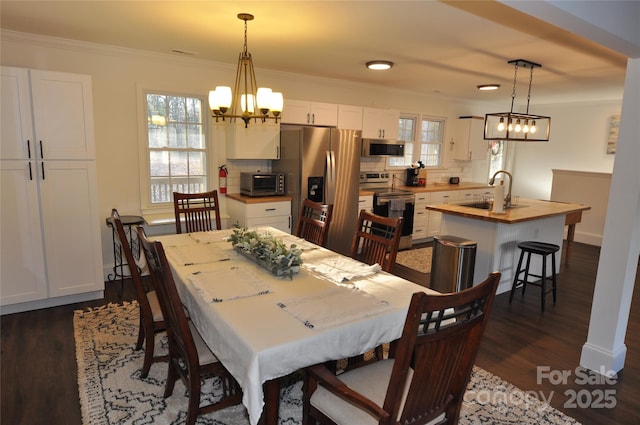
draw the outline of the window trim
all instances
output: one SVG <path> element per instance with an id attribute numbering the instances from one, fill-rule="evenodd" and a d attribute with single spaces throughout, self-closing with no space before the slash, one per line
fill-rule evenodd
<path id="1" fill-rule="evenodd" d="M 426 169 L 433 170 L 438 170 L 446 168 L 444 165 L 445 155 L 444 150 L 446 134 L 448 129 L 448 117 L 429 114 L 413 113 L 400 113 L 399 118 L 410 118 L 415 120 L 415 124 L 413 137 L 414 151 L 414 157 L 417 148 L 423 143 L 418 139 L 420 138 L 418 134 L 423 120 L 436 121 L 441 121 L 443 126 L 440 144 L 441 148 L 440 150 L 439 165 L 435 166 L 425 166 Z M 407 164 L 400 166 L 394 165 L 390 165 L 391 159 L 388 157 L 386 167 L 390 170 L 401 170 L 407 168 Z"/>
<path id="2" fill-rule="evenodd" d="M 214 147 L 213 136 L 213 127 L 209 119 L 207 97 L 199 93 L 194 93 L 190 91 L 184 91 L 158 86 L 154 87 L 150 87 L 137 84 L 136 90 L 137 94 L 137 107 L 138 145 L 140 204 L 140 208 L 143 215 L 150 214 L 162 214 L 173 213 L 173 203 L 152 204 L 150 201 L 150 186 L 148 144 L 147 107 L 147 94 L 158 94 L 197 98 L 201 100 L 203 109 L 203 133 L 205 137 L 206 153 L 206 177 L 207 187 L 212 188 L 214 182 L 213 177 L 212 164 L 216 164 L 216 151 Z"/>

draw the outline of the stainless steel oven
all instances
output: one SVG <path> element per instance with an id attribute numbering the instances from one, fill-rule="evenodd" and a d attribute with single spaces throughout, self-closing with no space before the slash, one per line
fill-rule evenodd
<path id="1" fill-rule="evenodd" d="M 383 189 L 374 189 L 374 213 L 386 217 L 403 217 L 403 226 L 399 245 L 399 249 L 406 249 L 411 247 L 412 243 L 412 234 L 415 204 L 415 197 L 413 193 L 409 191 L 385 188 Z"/>

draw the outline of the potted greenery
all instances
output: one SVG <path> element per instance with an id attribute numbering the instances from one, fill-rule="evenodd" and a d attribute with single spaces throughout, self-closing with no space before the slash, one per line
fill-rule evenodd
<path id="1" fill-rule="evenodd" d="M 292 243 L 289 248 L 279 239 L 268 233 L 261 234 L 254 230 L 249 230 L 245 228 L 235 228 L 229 239 L 235 249 L 279 277 L 286 277 L 292 278 L 294 274 L 299 272 L 299 267 L 303 262 L 301 256 L 302 250 Z"/>

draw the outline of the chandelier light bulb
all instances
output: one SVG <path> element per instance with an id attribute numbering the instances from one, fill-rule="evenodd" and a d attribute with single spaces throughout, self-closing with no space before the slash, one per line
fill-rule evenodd
<path id="1" fill-rule="evenodd" d="M 505 128 L 504 122 L 504 118 L 502 117 L 501 117 L 498 124 L 497 129 L 499 131 L 503 131 Z"/>
<path id="2" fill-rule="evenodd" d="M 509 117 L 508 123 L 508 127 L 507 128 L 509 132 L 512 132 L 513 130 L 513 126 L 512 121 Z"/>
<path id="3" fill-rule="evenodd" d="M 530 128 L 529 130 L 531 134 L 536 133 L 537 129 L 536 126 L 536 122 L 534 119 Z"/>
<path id="4" fill-rule="evenodd" d="M 524 125 L 522 129 L 523 133 L 528 133 L 530 129 L 529 130 L 528 120 L 525 120 L 525 121 Z"/>
<path id="5" fill-rule="evenodd" d="M 516 122 L 515 130 L 516 132 L 520 132 L 522 131 L 521 122 L 519 118 Z"/>
<path id="6" fill-rule="evenodd" d="M 277 116 L 278 114 L 282 112 L 283 108 L 283 94 L 280 92 L 272 92 L 271 97 L 271 108 L 270 108 L 273 114 Z"/>
<path id="7" fill-rule="evenodd" d="M 259 110 L 263 115 L 267 115 L 270 109 L 271 105 L 272 90 L 269 88 L 259 87 L 256 95 L 257 101 L 257 105 Z"/>

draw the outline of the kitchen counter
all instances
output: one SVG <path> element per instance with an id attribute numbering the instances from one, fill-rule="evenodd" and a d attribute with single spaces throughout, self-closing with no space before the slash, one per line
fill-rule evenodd
<path id="1" fill-rule="evenodd" d="M 237 193 L 228 193 L 225 197 L 247 204 L 254 204 L 272 202 L 280 202 L 291 201 L 292 197 L 287 195 L 279 196 L 274 196 L 252 197 L 248 196 Z"/>
<path id="2" fill-rule="evenodd" d="M 451 235 L 477 242 L 473 281 L 476 285 L 494 271 L 500 271 L 502 275 L 497 294 L 510 291 L 520 253 L 518 243 L 525 241 L 539 241 L 562 246 L 567 217 L 591 209 L 585 205 L 520 198 L 518 206 L 505 210 L 505 214 L 497 214 L 490 211 L 461 205 L 454 203 L 449 204 L 427 205 L 427 209 L 442 213 L 440 235 Z M 541 275 L 542 265 L 539 256 L 532 256 L 530 269 L 531 273 Z M 559 272 L 561 249 L 556 253 L 556 265 Z M 550 263 L 546 274 L 551 275 Z"/>
<path id="3" fill-rule="evenodd" d="M 400 190 L 406 190 L 415 193 L 450 191 L 470 190 L 477 189 L 492 189 L 492 186 L 490 186 L 486 183 L 466 182 L 462 182 L 458 184 L 451 184 L 442 182 L 444 183 L 430 183 L 425 186 L 415 186 L 395 185 L 394 188 Z M 374 192 L 365 189 L 360 189 L 360 196 L 373 195 Z"/>
<path id="4" fill-rule="evenodd" d="M 461 216 L 479 220 L 511 224 L 540 219 L 541 218 L 568 214 L 585 211 L 591 208 L 585 205 L 559 202 L 528 199 L 521 198 L 517 206 L 505 210 L 504 214 L 498 214 L 491 211 L 462 205 L 454 203 L 448 204 L 430 205 L 426 206 L 426 209 L 437 211 L 448 214 Z"/>

